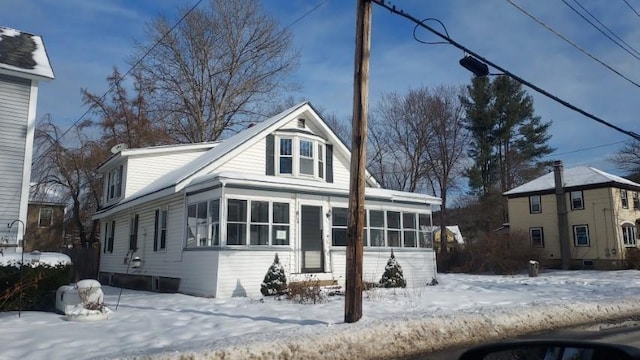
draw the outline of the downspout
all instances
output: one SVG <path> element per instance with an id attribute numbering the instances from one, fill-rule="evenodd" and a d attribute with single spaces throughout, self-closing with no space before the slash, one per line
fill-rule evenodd
<path id="1" fill-rule="evenodd" d="M 563 172 L 563 164 L 561 160 L 556 160 L 554 163 L 554 170 L 555 190 L 557 209 L 558 231 L 561 250 L 561 266 L 563 270 L 569 270 L 571 261 L 568 225 L 568 217 L 564 185 Z"/>

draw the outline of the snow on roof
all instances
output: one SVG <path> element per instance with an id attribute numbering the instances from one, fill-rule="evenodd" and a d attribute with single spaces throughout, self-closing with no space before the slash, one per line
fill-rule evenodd
<path id="1" fill-rule="evenodd" d="M 24 257 L 24 264 L 33 266 L 42 265 L 56 266 L 61 265 L 72 264 L 70 257 L 65 254 L 53 252 L 42 252 L 36 255 L 36 252 L 26 253 L 13 252 L 11 253 L 3 253 L 0 257 L 0 266 L 19 266 Z"/>
<path id="2" fill-rule="evenodd" d="M 458 225 L 453 225 L 449 226 L 445 226 L 447 230 L 451 232 L 454 236 L 454 240 L 459 244 L 464 244 L 464 239 L 461 233 L 461 231 Z M 440 230 L 440 226 L 432 226 L 431 229 L 432 233 Z"/>
<path id="3" fill-rule="evenodd" d="M 0 70 L 6 70 L 45 79 L 53 79 L 54 75 L 42 38 L 39 36 L 4 27 L 0 27 Z"/>
<path id="4" fill-rule="evenodd" d="M 640 184 L 636 183 L 624 178 L 611 174 L 605 172 L 592 167 L 584 166 L 564 169 L 564 187 L 568 188 L 573 187 L 594 185 L 603 184 L 615 184 L 635 187 L 640 189 Z M 508 191 L 503 195 L 510 195 L 549 190 L 553 190 L 555 186 L 554 172 L 549 173 L 522 185 Z"/>

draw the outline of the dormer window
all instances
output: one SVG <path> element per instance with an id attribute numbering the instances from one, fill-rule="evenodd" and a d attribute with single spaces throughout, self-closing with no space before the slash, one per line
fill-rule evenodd
<path id="1" fill-rule="evenodd" d="M 122 194 L 122 186 L 123 170 L 123 166 L 121 165 L 114 169 L 109 172 L 107 176 L 106 187 L 106 203 L 114 199 L 120 198 Z"/>
<path id="2" fill-rule="evenodd" d="M 313 151 L 314 147 L 313 141 L 308 140 L 300 139 L 300 173 L 306 175 L 314 175 L 314 153 Z"/>
<path id="3" fill-rule="evenodd" d="M 279 165 L 279 173 L 284 174 L 293 174 L 293 157 L 292 146 L 293 142 L 291 138 L 280 138 Z"/>
<path id="4" fill-rule="evenodd" d="M 276 173 L 282 175 L 317 178 L 323 179 L 325 176 L 325 145 L 323 140 L 313 137 L 299 136 L 281 136 L 276 142 L 278 148 L 275 152 L 278 157 L 275 162 L 277 165 Z"/>

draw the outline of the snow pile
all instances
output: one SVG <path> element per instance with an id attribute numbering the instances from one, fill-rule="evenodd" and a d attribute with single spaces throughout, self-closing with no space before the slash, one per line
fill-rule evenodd
<path id="1" fill-rule="evenodd" d="M 166 359 L 180 357 L 186 359 L 224 358 L 228 359 L 323 358 L 385 358 L 444 348 L 451 345 L 488 341 L 548 329 L 640 315 L 640 271 L 547 271 L 532 279 L 525 274 L 514 276 L 487 276 L 456 274 L 441 274 L 438 278 L 439 285 L 416 288 L 373 288 L 363 294 L 363 318 L 355 324 L 344 324 L 344 296 L 329 297 L 327 302 L 314 305 L 302 305 L 273 297 L 216 299 L 196 297 L 180 294 L 162 294 L 124 289 L 118 310 L 110 314 L 109 320 L 97 322 L 66 321 L 58 314 L 37 312 L 7 313 L 0 313 L 2 329 L 3 346 L 0 359 Z M 121 289 L 103 286 L 105 305 L 114 309 Z"/>

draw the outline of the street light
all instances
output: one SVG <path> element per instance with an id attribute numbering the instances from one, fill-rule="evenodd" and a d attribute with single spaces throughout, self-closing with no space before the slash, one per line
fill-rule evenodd
<path id="1" fill-rule="evenodd" d="M 465 55 L 459 62 L 461 66 L 470 71 L 476 76 L 489 76 L 489 70 L 488 65 L 469 55 Z"/>

